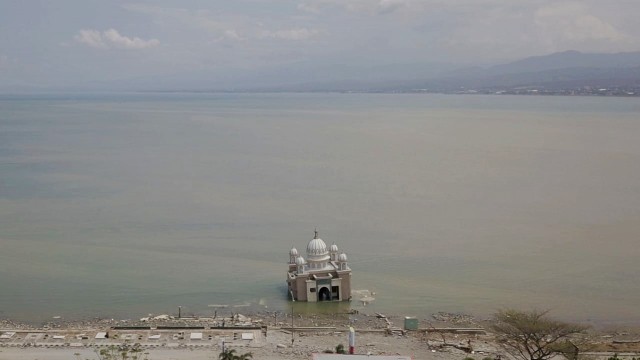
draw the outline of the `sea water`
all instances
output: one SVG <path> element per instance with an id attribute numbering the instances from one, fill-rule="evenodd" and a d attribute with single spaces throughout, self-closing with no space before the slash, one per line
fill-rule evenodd
<path id="1" fill-rule="evenodd" d="M 578 321 L 640 321 L 638 272 L 640 228 L 640 102 L 632 98 L 372 94 L 73 94 L 0 96 L 0 317 L 36 322 L 53 316 L 138 318 L 151 313 L 193 313 L 203 315 L 246 308 L 288 312 L 285 278 L 289 248 L 296 247 L 302 254 L 316 227 L 328 246 L 335 242 L 348 256 L 353 273 L 353 288 L 374 291 L 375 300 L 367 310 L 423 317 L 437 311 L 467 312 L 484 316 L 504 307 L 550 309 L 555 316 Z M 298 311 L 339 311 L 363 306 L 356 298 L 350 305 L 304 304 Z"/>

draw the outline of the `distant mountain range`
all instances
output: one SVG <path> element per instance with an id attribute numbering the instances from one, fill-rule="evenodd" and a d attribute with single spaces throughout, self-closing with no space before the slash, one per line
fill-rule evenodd
<path id="1" fill-rule="evenodd" d="M 581 88 L 613 88 L 636 89 L 640 88 L 640 52 L 605 54 L 592 54 L 575 51 L 568 51 L 542 56 L 530 57 L 509 63 L 485 67 L 469 67 L 445 71 L 430 77 L 417 76 L 410 80 L 401 80 L 381 82 L 369 81 L 351 81 L 299 84 L 292 86 L 275 87 L 271 90 L 328 91 L 406 92 L 418 91 L 439 92 L 458 92 L 471 91 L 486 92 L 509 91 L 524 88 L 539 88 L 550 92 Z"/>
<path id="2" fill-rule="evenodd" d="M 172 92 L 255 92 L 320 92 L 324 91 L 355 92 L 373 92 L 508 93 L 587 94 L 598 88 L 597 95 L 609 95 L 638 96 L 640 92 L 640 52 L 616 53 L 583 53 L 576 51 L 566 51 L 547 55 L 530 57 L 508 63 L 488 66 L 461 67 L 452 63 L 427 63 L 393 64 L 373 66 L 363 66 L 348 64 L 329 64 L 320 66 L 307 63 L 295 63 L 250 70 L 220 68 L 216 71 L 208 70 L 89 83 L 56 89 L 34 88 L 12 88 L 0 90 L 22 92 L 39 91 L 115 91 Z"/>
<path id="3" fill-rule="evenodd" d="M 544 71 L 568 68 L 627 68 L 640 66 L 640 52 L 601 54 L 583 53 L 576 51 L 566 51 L 543 56 L 533 56 L 509 63 L 490 67 L 485 71 L 490 75 Z"/>
<path id="4" fill-rule="evenodd" d="M 505 64 L 493 66 L 485 69 L 480 68 L 462 69 L 451 72 L 445 76 L 428 79 L 410 85 L 421 85 L 420 88 L 429 87 L 445 91 L 450 91 L 458 89 L 483 89 L 529 87 L 535 87 L 547 89 L 561 89 L 587 87 L 601 88 L 618 87 L 640 87 L 640 52 L 609 54 L 588 54 L 575 51 L 568 51 L 544 56 L 531 57 Z"/>

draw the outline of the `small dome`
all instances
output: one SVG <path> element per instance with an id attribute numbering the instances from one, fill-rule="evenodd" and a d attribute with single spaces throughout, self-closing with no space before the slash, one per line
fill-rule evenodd
<path id="1" fill-rule="evenodd" d="M 296 248 L 295 247 L 291 249 L 290 252 L 290 256 L 294 256 L 296 257 L 298 256 L 298 252 Z"/>
<path id="2" fill-rule="evenodd" d="M 347 262 L 348 259 L 346 254 L 344 253 L 343 253 L 339 255 L 338 260 L 338 261 L 343 262 Z"/>
<path id="3" fill-rule="evenodd" d="M 336 244 L 332 244 L 330 248 L 330 252 L 336 253 L 338 252 L 338 248 Z"/>
<path id="4" fill-rule="evenodd" d="M 306 263 L 303 257 L 302 256 L 298 256 L 296 259 L 296 265 L 299 265 L 300 266 L 305 264 Z"/>

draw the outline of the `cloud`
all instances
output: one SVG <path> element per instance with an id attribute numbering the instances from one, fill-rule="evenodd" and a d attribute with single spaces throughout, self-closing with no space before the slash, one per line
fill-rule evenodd
<path id="1" fill-rule="evenodd" d="M 585 52 L 605 52 L 634 51 L 639 43 L 636 37 L 624 31 L 634 31 L 634 27 L 624 26 L 626 22 L 620 16 L 619 11 L 613 10 L 594 0 L 577 1 L 549 0 L 523 0 L 516 3 L 511 3 L 488 0 L 478 0 L 478 4 L 473 4 L 466 0 L 461 0 L 454 5 L 443 7 L 437 12 L 434 7 L 430 11 L 446 22 L 442 23 L 433 18 L 438 26 L 437 48 L 448 57 L 478 59 L 492 61 L 506 61 L 527 56 L 544 54 L 568 50 L 577 50 Z M 482 1 L 486 6 L 478 6 Z"/>
<path id="2" fill-rule="evenodd" d="M 394 12 L 399 9 L 408 5 L 413 1 L 411 0 L 309 0 L 309 1 L 302 3 L 297 6 L 298 10 L 305 12 L 319 14 L 323 8 L 343 8 L 350 12 L 358 13 L 379 14 L 386 14 Z"/>
<path id="3" fill-rule="evenodd" d="M 79 33 L 74 36 L 75 41 L 86 45 L 91 47 L 98 48 L 108 48 L 107 44 L 102 40 L 102 35 L 99 31 L 93 30 L 80 30 Z"/>
<path id="4" fill-rule="evenodd" d="M 171 8 L 140 4 L 126 4 L 122 7 L 126 10 L 151 16 L 157 23 L 167 27 L 173 26 L 179 31 L 195 30 L 199 32 L 191 38 L 201 37 L 203 31 L 207 33 L 206 43 L 224 43 L 229 44 L 243 42 L 249 47 L 253 40 L 269 39 L 292 40 L 305 40 L 320 34 L 320 31 L 304 27 L 293 27 L 273 30 L 267 29 L 263 18 L 249 16 L 240 13 L 218 12 L 202 9 L 197 10 L 180 8 Z M 300 10 L 311 12 L 316 11 L 311 8 L 305 9 L 301 3 Z M 387 2 L 394 2 L 400 0 L 381 0 Z"/>
<path id="5" fill-rule="evenodd" d="M 634 49 L 634 43 L 639 43 L 634 18 L 625 18 L 616 7 L 605 6 L 598 0 L 310 0 L 287 2 L 274 10 L 269 5 L 278 0 L 248 0 L 242 4 L 254 4 L 248 12 L 244 5 L 209 6 L 201 4 L 195 7 L 184 1 L 179 7 L 167 7 L 140 3 L 120 5 L 124 10 L 142 15 L 141 22 L 152 20 L 150 25 L 158 28 L 153 33 L 162 33 L 168 44 L 162 50 L 193 54 L 194 59 L 222 58 L 235 59 L 247 59 L 271 57 L 287 61 L 293 58 L 331 61 L 396 62 L 420 61 L 416 59 L 471 61 L 504 61 L 521 57 L 571 49 L 586 51 L 628 51 Z M 96 47 L 105 45 L 88 35 L 86 41 L 94 43 Z"/>
<path id="6" fill-rule="evenodd" d="M 158 46 L 160 41 L 156 39 L 144 40 L 137 37 L 130 38 L 122 35 L 118 33 L 115 29 L 109 29 L 103 33 L 103 37 L 109 42 L 118 48 L 129 49 L 140 49 Z"/>
<path id="7" fill-rule="evenodd" d="M 143 39 L 136 37 L 129 37 L 121 35 L 117 30 L 111 29 L 101 32 L 97 30 L 87 29 L 79 31 L 74 37 L 75 41 L 90 47 L 101 49 L 142 49 L 155 47 L 159 45 L 160 41 L 156 39 L 143 40 Z"/>
<path id="8" fill-rule="evenodd" d="M 225 39 L 239 41 L 245 40 L 245 38 L 239 35 L 235 29 L 228 29 L 224 31 L 223 35 L 223 39 Z"/>
<path id="9" fill-rule="evenodd" d="M 121 7 L 128 11 L 146 15 L 152 17 L 155 23 L 162 26 L 166 29 L 170 28 L 174 29 L 173 34 L 192 31 L 188 36 L 190 40 L 199 39 L 204 39 L 204 43 L 208 44 L 212 43 L 231 44 L 243 42 L 249 39 L 246 25 L 252 23 L 252 20 L 240 15 L 225 13 L 214 12 L 206 9 L 195 9 L 179 8 L 140 4 L 126 4 Z M 194 29 L 198 33 L 193 33 Z"/>
<path id="10" fill-rule="evenodd" d="M 406 5 L 406 1 L 404 0 L 380 0 L 378 3 L 377 8 L 377 12 L 380 14 L 390 13 L 395 11 L 400 8 Z"/>
<path id="11" fill-rule="evenodd" d="M 163 26 L 175 26 L 177 23 L 181 29 L 186 28 L 194 28 L 199 30 L 203 30 L 211 34 L 217 35 L 217 41 L 224 40 L 246 40 L 238 31 L 237 27 L 246 21 L 231 14 L 221 14 L 202 9 L 198 10 L 193 10 L 182 8 L 174 8 L 140 4 L 126 4 L 122 6 L 125 10 L 151 16 L 155 22 Z"/>
<path id="12" fill-rule="evenodd" d="M 317 14 L 321 13 L 321 10 L 319 4 L 311 3 L 301 3 L 297 5 L 297 9 L 303 12 L 311 13 L 313 14 Z"/>
<path id="13" fill-rule="evenodd" d="M 556 42 L 584 42 L 594 40 L 602 40 L 614 42 L 620 42 L 628 40 L 628 36 L 619 31 L 612 25 L 589 12 L 589 9 L 582 4 L 577 2 L 559 2 L 541 8 L 536 11 L 534 19 L 540 30 L 550 34 L 557 34 L 556 38 Z"/>
<path id="14" fill-rule="evenodd" d="M 305 40 L 315 36 L 319 34 L 319 31 L 314 29 L 300 28 L 291 29 L 272 31 L 262 31 L 259 37 L 264 38 L 272 38 L 288 40 Z"/>

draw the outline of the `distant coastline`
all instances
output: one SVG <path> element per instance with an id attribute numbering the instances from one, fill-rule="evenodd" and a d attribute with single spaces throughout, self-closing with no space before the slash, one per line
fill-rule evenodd
<path id="1" fill-rule="evenodd" d="M 185 73 L 167 77 L 159 76 L 101 82 L 90 82 L 65 85 L 0 84 L 0 93 L 75 92 L 101 92 L 192 93 L 421 93 L 448 94 L 526 95 L 579 96 L 638 97 L 640 93 L 640 52 L 614 53 L 583 53 L 576 51 L 566 51 L 540 56 L 533 56 L 506 63 L 492 65 L 420 63 L 408 64 L 390 64 L 382 66 L 340 66 L 316 67 L 301 65 L 279 69 L 266 69 L 226 76 L 207 72 Z"/>
<path id="2" fill-rule="evenodd" d="M 342 94 L 430 94 L 453 95 L 509 95 L 532 96 L 573 96 L 596 97 L 640 97 L 640 86 L 632 88 L 615 88 L 611 89 L 595 87 L 558 89 L 548 89 L 532 87 L 514 88 L 504 89 L 500 88 L 494 89 L 464 89 L 452 91 L 421 89 L 375 90 L 325 90 L 303 91 L 273 90 L 165 90 L 146 90 L 138 91 L 138 93 L 163 94 L 234 94 L 249 94 L 253 93 L 274 94 L 288 93 L 311 94 L 325 93 Z"/>

